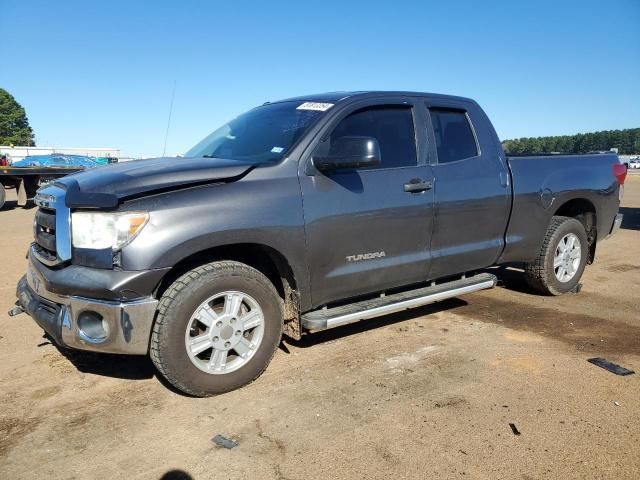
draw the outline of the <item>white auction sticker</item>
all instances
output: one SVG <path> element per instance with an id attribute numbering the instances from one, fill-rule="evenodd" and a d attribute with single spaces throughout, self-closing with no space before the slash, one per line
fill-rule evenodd
<path id="1" fill-rule="evenodd" d="M 329 103 L 310 102 L 306 102 L 297 107 L 298 110 L 306 110 L 325 111 L 332 107 L 335 104 Z"/>

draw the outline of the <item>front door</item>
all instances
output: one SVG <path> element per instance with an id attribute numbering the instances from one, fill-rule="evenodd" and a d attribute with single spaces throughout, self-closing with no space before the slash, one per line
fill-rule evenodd
<path id="1" fill-rule="evenodd" d="M 380 146 L 381 164 L 374 168 L 355 168 L 322 173 L 314 169 L 300 177 L 302 191 L 313 306 L 321 306 L 331 302 L 426 280 L 429 264 L 429 241 L 432 223 L 433 194 L 431 168 L 424 159 L 419 160 L 422 148 L 417 148 L 417 130 L 415 126 L 421 119 L 416 113 L 416 107 L 407 100 L 396 103 L 353 107 L 329 125 L 321 137 L 325 139 L 317 145 L 316 151 L 343 136 L 363 136 L 376 138 Z M 412 188 L 416 184 L 422 184 L 425 188 Z"/>

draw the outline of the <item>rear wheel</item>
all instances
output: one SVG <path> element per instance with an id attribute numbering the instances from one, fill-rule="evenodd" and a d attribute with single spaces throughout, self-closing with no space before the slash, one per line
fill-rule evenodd
<path id="1" fill-rule="evenodd" d="M 6 192 L 4 187 L 5 186 L 0 183 L 0 209 L 2 209 L 5 203 L 6 197 Z"/>
<path id="2" fill-rule="evenodd" d="M 586 266 L 589 253 L 589 247 L 586 232 L 583 225 L 576 219 L 567 217 L 553 216 L 549 226 L 542 247 L 538 256 L 533 262 L 526 264 L 525 269 L 527 281 L 532 288 L 544 294 L 551 295 L 561 295 L 574 289 L 578 284 Z"/>
<path id="3" fill-rule="evenodd" d="M 226 392 L 250 383 L 265 370 L 276 350 L 282 335 L 282 301 L 270 281 L 260 272 L 240 262 L 222 261 L 204 265 L 188 272 L 173 283 L 162 296 L 156 321 L 152 333 L 150 355 L 159 372 L 172 384 L 181 391 L 196 396 L 208 396 Z"/>

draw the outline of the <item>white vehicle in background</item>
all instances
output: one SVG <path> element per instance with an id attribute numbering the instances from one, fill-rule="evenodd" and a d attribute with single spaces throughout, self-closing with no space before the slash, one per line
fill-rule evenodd
<path id="1" fill-rule="evenodd" d="M 629 169 L 640 169 L 640 159 L 638 158 L 637 158 L 629 161 L 628 166 Z"/>

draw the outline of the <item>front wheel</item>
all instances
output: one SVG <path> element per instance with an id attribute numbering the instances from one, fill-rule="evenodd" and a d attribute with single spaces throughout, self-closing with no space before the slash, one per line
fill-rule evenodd
<path id="1" fill-rule="evenodd" d="M 162 296 L 151 339 L 150 356 L 158 371 L 173 385 L 180 390 L 191 395 L 203 397 L 222 393 L 238 388 L 251 382 L 265 370 L 276 350 L 282 336 L 282 301 L 270 281 L 260 272 L 242 263 L 229 261 L 222 261 L 207 264 L 189 271 L 174 282 Z"/>
<path id="2" fill-rule="evenodd" d="M 589 253 L 589 247 L 585 228 L 578 220 L 568 217 L 554 216 L 551 220 L 542 246 L 538 256 L 534 261 L 525 265 L 525 275 L 530 286 L 541 293 L 549 295 L 561 295 L 574 289 L 578 284 L 586 266 Z"/>

